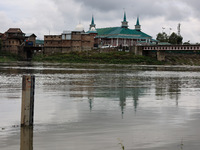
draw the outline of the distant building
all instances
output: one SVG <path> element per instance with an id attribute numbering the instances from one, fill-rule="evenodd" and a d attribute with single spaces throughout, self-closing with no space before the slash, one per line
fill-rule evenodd
<path id="1" fill-rule="evenodd" d="M 65 53 L 73 51 L 86 51 L 91 50 L 94 46 L 94 38 L 96 35 L 96 33 L 85 33 L 84 29 L 82 24 L 78 24 L 75 29 L 74 31 L 65 31 L 60 35 L 44 35 L 44 52 L 45 54 L 56 53 Z"/>
<path id="2" fill-rule="evenodd" d="M 126 18 L 126 12 L 124 12 L 124 17 L 122 22 L 121 23 L 121 27 L 114 27 L 102 28 L 98 28 L 96 29 L 97 35 L 95 38 L 95 43 L 100 46 L 98 47 L 107 46 L 115 47 L 122 46 L 133 46 L 138 44 L 141 45 L 147 45 L 153 42 L 155 42 L 154 41 L 151 36 L 141 31 L 141 26 L 139 22 L 139 17 L 137 17 L 136 26 L 135 24 L 135 29 L 129 29 L 128 22 Z M 90 31 L 92 27 L 95 28 L 94 18 L 92 15 L 92 21 L 90 25 Z"/>
<path id="3" fill-rule="evenodd" d="M 29 45 L 34 46 L 36 45 L 36 38 L 37 36 L 33 33 L 29 33 L 25 35 L 25 42 L 27 43 L 24 43 L 28 46 L 31 46 Z"/>
<path id="4" fill-rule="evenodd" d="M 20 54 L 24 53 L 24 47 L 27 46 L 31 47 L 35 46 L 36 36 L 36 35 L 32 33 L 33 34 L 27 34 L 23 33 L 21 29 L 19 28 L 9 28 L 4 34 L 0 34 L 0 37 L 2 41 L 2 46 L 1 50 L 7 52 L 9 52 L 15 54 Z"/>
<path id="5" fill-rule="evenodd" d="M 44 45 L 44 40 L 42 40 L 36 39 L 36 47 L 43 47 Z"/>
<path id="6" fill-rule="evenodd" d="M 0 34 L 1 44 L 1 48 L 0 50 L 3 52 L 7 52 L 15 54 L 19 56 L 20 56 L 26 60 L 27 60 L 31 59 L 33 55 L 37 52 L 42 52 L 43 48 L 42 44 L 40 47 L 36 45 L 36 37 L 37 37 L 34 33 L 28 34 L 23 33 L 21 29 L 19 28 L 9 28 L 4 34 Z"/>
<path id="7" fill-rule="evenodd" d="M 1 40 L 4 34 L 2 33 L 0 33 L 0 38 Z"/>
<path id="8" fill-rule="evenodd" d="M 3 34 L 1 35 L 2 43 L 2 49 L 0 50 L 16 54 L 18 54 L 21 46 L 24 41 L 25 37 L 25 35 L 21 30 L 20 28 L 11 28 Z"/>

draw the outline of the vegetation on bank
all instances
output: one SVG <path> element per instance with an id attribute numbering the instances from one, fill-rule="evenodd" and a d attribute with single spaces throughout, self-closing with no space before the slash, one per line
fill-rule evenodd
<path id="1" fill-rule="evenodd" d="M 121 52 L 100 53 L 88 52 L 70 52 L 72 53 L 62 54 L 55 54 L 47 56 L 45 55 L 39 55 L 34 57 L 33 60 L 33 61 L 44 62 L 49 62 L 68 63 L 93 63 L 112 64 L 137 64 L 156 65 L 160 65 L 165 63 L 158 61 L 154 58 L 143 56 L 137 56 L 131 53 Z"/>
<path id="2" fill-rule="evenodd" d="M 0 51 L 0 62 L 10 62 L 19 61 L 22 59 L 20 57 L 14 54 L 3 52 Z"/>
<path id="3" fill-rule="evenodd" d="M 144 56 L 139 56 L 135 55 L 132 53 L 120 52 L 100 53 L 89 51 L 91 52 L 73 52 L 65 54 L 42 55 L 37 55 L 33 57 L 32 61 L 38 62 L 67 63 L 86 63 L 107 64 L 128 64 L 149 65 L 183 65 L 200 66 L 200 56 L 196 55 L 186 56 L 188 57 L 178 56 L 168 56 L 166 57 L 166 61 L 163 62 L 159 61 L 155 58 Z M 23 59 L 17 55 L 3 52 L 0 51 L 0 62 L 9 62 L 22 61 Z"/>
<path id="4" fill-rule="evenodd" d="M 174 56 L 166 57 L 166 59 L 165 64 L 174 65 L 185 65 L 196 66 L 200 66 L 200 56 L 196 55 L 191 55 L 193 56 L 182 57 L 184 56 Z"/>

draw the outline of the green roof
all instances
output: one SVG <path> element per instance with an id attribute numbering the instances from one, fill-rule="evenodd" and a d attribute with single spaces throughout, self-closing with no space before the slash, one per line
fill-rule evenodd
<path id="1" fill-rule="evenodd" d="M 44 40 L 40 40 L 36 39 L 36 44 L 44 44 Z"/>
<path id="2" fill-rule="evenodd" d="M 111 27 L 109 28 L 102 28 L 96 29 L 98 34 L 97 37 L 102 38 L 124 38 L 137 39 L 141 39 L 152 38 L 151 36 L 146 34 L 146 33 L 133 29 L 118 27 Z"/>
<path id="3" fill-rule="evenodd" d="M 154 39 L 150 40 L 153 42 L 160 42 L 158 40 Z"/>
<path id="4" fill-rule="evenodd" d="M 166 42 L 159 42 L 158 45 L 172 45 L 170 43 Z"/>

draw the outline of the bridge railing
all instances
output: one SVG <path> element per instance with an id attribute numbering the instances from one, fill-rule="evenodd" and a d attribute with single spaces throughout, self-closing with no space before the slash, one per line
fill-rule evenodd
<path id="1" fill-rule="evenodd" d="M 199 51 L 200 49 L 200 45 L 166 45 L 168 46 L 164 45 L 166 46 L 154 45 L 156 46 L 142 46 L 143 48 L 143 50 L 148 51 L 156 50 L 157 51 L 164 50 L 164 51 L 168 50 L 173 51 L 173 50 L 175 51 L 179 50 L 177 51 Z"/>

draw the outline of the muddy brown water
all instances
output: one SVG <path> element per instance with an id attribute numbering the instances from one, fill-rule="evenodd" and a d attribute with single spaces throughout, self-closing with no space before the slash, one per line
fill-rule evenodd
<path id="1" fill-rule="evenodd" d="M 182 149 L 199 150 L 200 148 L 200 67 L 184 66 L 147 66 L 125 65 L 108 65 L 86 64 L 57 64 L 21 62 L 19 63 L 0 63 L 0 149 L 3 150 L 100 150 L 121 150 L 123 145 L 126 150 L 178 150 Z M 34 128 L 30 129 L 20 129 L 22 74 L 33 74 L 36 76 L 35 97 Z"/>

